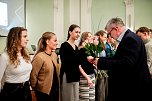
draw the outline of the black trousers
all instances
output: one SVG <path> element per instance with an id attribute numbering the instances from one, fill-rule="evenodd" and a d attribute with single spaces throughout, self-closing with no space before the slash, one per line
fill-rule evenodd
<path id="1" fill-rule="evenodd" d="M 32 101 L 32 99 L 30 87 L 28 80 L 27 82 L 23 83 L 5 83 L 2 90 L 0 95 L 2 95 L 0 97 L 1 101 Z"/>
<path id="2" fill-rule="evenodd" d="M 36 96 L 37 100 L 38 101 L 59 101 L 59 89 L 57 87 L 56 90 L 52 90 L 49 95 L 41 92 L 39 91 L 35 91 Z"/>

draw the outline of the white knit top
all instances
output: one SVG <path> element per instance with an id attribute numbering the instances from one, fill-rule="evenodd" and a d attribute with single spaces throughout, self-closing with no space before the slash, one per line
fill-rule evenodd
<path id="1" fill-rule="evenodd" d="M 21 83 L 29 80 L 30 76 L 30 71 L 31 73 L 32 67 L 31 62 L 27 63 L 23 58 L 24 57 L 20 57 L 20 63 L 15 69 L 15 66 L 11 64 L 9 64 L 9 58 L 7 53 L 5 51 L 0 57 L 0 91 L 1 91 L 3 83 L 5 82 L 12 83 Z"/>

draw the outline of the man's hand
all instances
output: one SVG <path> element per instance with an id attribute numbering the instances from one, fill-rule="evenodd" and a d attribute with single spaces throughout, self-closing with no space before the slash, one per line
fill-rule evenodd
<path id="1" fill-rule="evenodd" d="M 88 56 L 87 59 L 90 63 L 94 63 L 94 57 L 90 56 Z"/>
<path id="2" fill-rule="evenodd" d="M 94 57 L 90 56 L 88 56 L 87 59 L 90 63 L 92 63 L 97 66 L 97 63 L 99 58 L 95 58 L 94 60 Z"/>
<path id="3" fill-rule="evenodd" d="M 97 66 L 98 60 L 100 58 L 96 58 L 95 57 L 94 62 L 93 64 Z"/>

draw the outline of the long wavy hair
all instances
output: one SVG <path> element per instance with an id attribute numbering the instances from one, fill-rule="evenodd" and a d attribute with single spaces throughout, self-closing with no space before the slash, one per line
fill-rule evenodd
<path id="1" fill-rule="evenodd" d="M 21 41 L 22 31 L 26 31 L 28 30 L 22 27 L 14 27 L 12 28 L 11 28 L 8 34 L 7 38 L 6 49 L 5 47 L 7 54 L 8 52 L 9 59 L 9 63 L 12 64 L 17 65 L 15 66 L 19 65 L 20 61 L 19 61 L 17 53 L 19 52 L 19 49 Z M 21 50 L 21 54 L 23 58 L 28 64 L 30 61 L 30 57 L 28 52 L 26 48 L 24 46 Z"/>

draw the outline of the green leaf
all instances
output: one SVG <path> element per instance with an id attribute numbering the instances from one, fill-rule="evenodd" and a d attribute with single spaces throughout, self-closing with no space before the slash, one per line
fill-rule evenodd
<path id="1" fill-rule="evenodd" d="M 87 56 L 88 55 L 90 55 L 94 57 L 97 57 L 97 54 L 101 52 L 103 49 L 103 45 L 100 41 L 98 45 L 94 45 L 93 43 L 89 43 L 88 45 L 88 42 L 85 46 Z"/>

